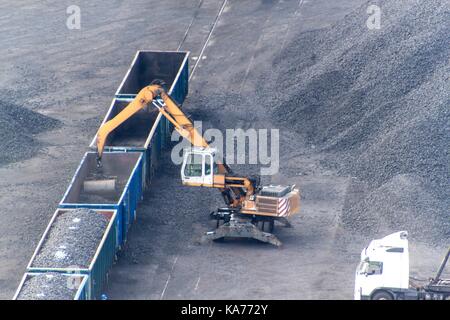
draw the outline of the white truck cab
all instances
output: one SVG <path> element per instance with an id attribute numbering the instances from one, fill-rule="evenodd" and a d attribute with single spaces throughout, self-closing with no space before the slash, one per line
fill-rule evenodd
<path id="1" fill-rule="evenodd" d="M 409 289 L 409 260 L 408 235 L 407 231 L 401 231 L 389 235 L 381 239 L 372 240 L 368 246 L 361 251 L 361 260 L 356 270 L 355 277 L 354 299 L 359 300 L 363 299 L 388 300 L 395 298 L 389 292 L 389 288 L 395 288 L 396 291 Z"/>

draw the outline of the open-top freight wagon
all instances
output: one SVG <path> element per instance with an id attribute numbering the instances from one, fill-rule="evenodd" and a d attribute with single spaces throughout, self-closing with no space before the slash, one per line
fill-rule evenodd
<path id="1" fill-rule="evenodd" d="M 83 158 L 70 184 L 59 205 L 60 208 L 85 208 L 101 210 L 117 210 L 119 228 L 117 246 L 122 246 L 126 241 L 128 230 L 132 223 L 136 217 L 137 206 L 142 197 L 142 162 L 143 154 L 139 152 L 105 152 L 104 159 L 102 168 L 98 168 L 96 162 L 96 152 L 87 152 Z M 88 183 L 98 181 L 99 183 L 110 180 L 113 184 L 105 186 L 103 190 L 87 189 Z"/>
<path id="2" fill-rule="evenodd" d="M 117 210 L 57 209 L 45 231 L 27 267 L 27 273 L 54 273 L 86 275 L 87 279 L 85 293 L 86 299 L 95 299 L 99 297 L 107 280 L 107 275 L 115 260 L 119 230 Z M 102 226 L 95 225 L 94 220 L 105 220 Z M 96 215 L 99 217 L 90 217 Z"/>
<path id="3" fill-rule="evenodd" d="M 180 105 L 184 102 L 188 92 L 188 62 L 189 52 L 165 51 L 138 51 L 135 56 L 129 69 L 117 91 L 108 111 L 102 123 L 103 124 L 115 117 L 121 111 L 133 100 L 141 89 L 149 85 L 156 79 L 164 81 L 172 98 Z M 162 149 L 168 144 L 172 127 L 165 117 L 160 114 L 156 108 L 150 106 L 140 111 L 112 132 L 106 141 L 105 150 L 113 152 L 120 151 L 128 152 L 133 151 L 142 152 L 144 156 L 143 161 L 143 188 L 147 188 L 157 167 Z M 96 150 L 96 135 L 90 145 L 91 150 Z"/>

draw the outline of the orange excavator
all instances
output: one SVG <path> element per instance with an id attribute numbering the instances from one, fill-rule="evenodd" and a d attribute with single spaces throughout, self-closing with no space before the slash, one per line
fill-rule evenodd
<path id="1" fill-rule="evenodd" d="M 115 129 L 136 113 L 151 103 L 170 121 L 179 134 L 190 142 L 193 147 L 183 150 L 183 163 L 181 169 L 181 176 L 183 185 L 193 186 L 210 187 L 219 189 L 227 207 L 220 208 L 211 214 L 212 218 L 217 220 L 217 229 L 205 234 L 206 239 L 218 240 L 225 238 L 252 238 L 275 245 L 280 247 L 281 241 L 272 233 L 275 221 L 279 221 L 286 226 L 290 226 L 288 218 L 299 212 L 300 202 L 299 190 L 293 186 L 282 186 L 278 185 L 260 186 L 258 177 L 244 177 L 234 174 L 228 165 L 218 160 L 216 156 L 217 150 L 210 147 L 208 143 L 181 109 L 179 105 L 171 98 L 164 88 L 164 83 L 159 80 L 155 80 L 148 86 L 142 89 L 133 100 L 118 114 L 112 119 L 102 125 L 97 134 L 97 163 L 101 167 L 101 159 L 107 137 Z"/>

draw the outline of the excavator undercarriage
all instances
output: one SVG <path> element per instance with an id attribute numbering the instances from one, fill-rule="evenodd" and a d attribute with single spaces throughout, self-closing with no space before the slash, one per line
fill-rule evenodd
<path id="1" fill-rule="evenodd" d="M 220 208 L 216 211 L 210 214 L 211 219 L 216 220 L 216 230 L 207 232 L 204 238 L 212 240 L 220 240 L 226 238 L 251 238 L 280 247 L 282 243 L 273 233 L 276 221 L 287 227 L 291 227 L 288 217 L 297 212 L 299 208 L 299 194 L 295 186 L 265 186 L 267 187 L 257 188 L 257 192 L 254 196 L 255 200 L 250 201 L 254 203 L 254 212 L 248 208 L 237 209 L 228 207 Z"/>
<path id="2" fill-rule="evenodd" d="M 275 221 L 282 223 L 284 227 L 292 227 L 289 221 L 283 217 L 276 218 L 272 217 L 256 216 L 249 216 L 244 214 L 234 213 L 219 207 L 218 211 L 210 213 L 210 218 L 216 220 L 216 229 L 205 234 L 204 239 L 215 240 L 222 240 L 226 238 L 249 238 L 281 247 L 282 243 L 273 233 L 275 225 Z"/>

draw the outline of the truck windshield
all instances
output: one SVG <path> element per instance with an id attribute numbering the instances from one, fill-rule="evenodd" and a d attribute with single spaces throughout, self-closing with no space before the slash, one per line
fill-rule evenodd
<path id="1" fill-rule="evenodd" d="M 358 274 L 372 275 L 381 274 L 382 272 L 383 267 L 383 263 L 379 261 L 375 261 L 366 260 L 362 261 L 361 261 L 358 267 Z"/>
<path id="2" fill-rule="evenodd" d="M 357 268 L 357 273 L 359 274 L 363 274 L 367 272 L 368 266 L 368 261 L 365 260 L 360 262 Z"/>

